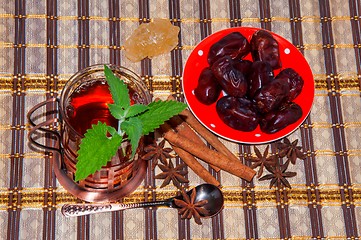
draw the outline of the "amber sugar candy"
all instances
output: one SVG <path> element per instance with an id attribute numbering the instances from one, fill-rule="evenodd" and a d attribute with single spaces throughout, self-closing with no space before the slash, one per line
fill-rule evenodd
<path id="1" fill-rule="evenodd" d="M 126 41 L 124 45 L 125 52 L 125 56 L 131 61 L 136 62 L 141 60 L 147 57 L 149 58 L 169 52 L 177 46 L 178 42 L 178 35 L 180 31 L 180 28 L 171 24 L 169 20 L 165 19 L 155 19 L 148 23 L 142 23 L 132 34 Z"/>

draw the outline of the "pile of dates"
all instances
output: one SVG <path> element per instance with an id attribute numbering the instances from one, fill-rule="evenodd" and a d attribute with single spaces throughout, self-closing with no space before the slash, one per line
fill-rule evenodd
<path id="1" fill-rule="evenodd" d="M 207 58 L 209 66 L 203 69 L 198 80 L 198 84 L 194 91 L 196 98 L 202 103 L 208 105 L 212 104 L 216 102 L 216 110 L 219 116 L 225 124 L 237 130 L 244 131 L 253 131 L 259 124 L 261 130 L 266 133 L 271 134 L 277 132 L 301 118 L 302 114 L 302 108 L 292 101 L 301 93 L 304 82 L 300 75 L 291 68 L 282 69 L 278 43 L 268 31 L 264 30 L 259 30 L 254 33 L 249 42 L 240 32 L 234 32 L 227 35 L 211 46 Z M 244 59 L 250 53 L 254 62 Z M 222 90 L 227 94 L 219 99 L 220 94 Z M 274 70 L 280 70 L 276 77 L 274 74 Z"/>

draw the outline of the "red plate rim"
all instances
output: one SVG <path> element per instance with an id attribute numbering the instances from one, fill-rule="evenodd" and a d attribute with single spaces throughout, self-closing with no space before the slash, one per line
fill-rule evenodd
<path id="1" fill-rule="evenodd" d="M 304 121 L 310 113 L 314 99 L 315 87 L 312 71 L 308 63 L 300 51 L 286 39 L 272 32 L 270 32 L 279 43 L 280 55 L 282 63 L 282 68 L 274 72 L 276 76 L 280 70 L 290 67 L 294 69 L 304 79 L 304 84 L 301 94 L 293 101 L 302 107 L 303 114 L 301 118 L 296 122 L 273 134 L 267 134 L 261 131 L 259 126 L 253 131 L 249 132 L 245 132 L 233 129 L 222 122 L 216 112 L 215 103 L 207 106 L 199 102 L 194 96 L 193 91 L 196 86 L 201 71 L 208 66 L 207 57 L 210 46 L 223 37 L 233 32 L 239 32 L 245 36 L 249 42 L 253 33 L 261 29 L 250 27 L 235 27 L 222 30 L 214 33 L 201 41 L 194 49 L 189 56 L 184 67 L 182 86 L 186 102 L 190 110 L 197 119 L 208 129 L 215 134 L 227 140 L 239 143 L 250 144 L 262 144 L 272 142 L 280 139 L 294 132 Z M 252 60 L 250 54 L 243 59 Z"/>

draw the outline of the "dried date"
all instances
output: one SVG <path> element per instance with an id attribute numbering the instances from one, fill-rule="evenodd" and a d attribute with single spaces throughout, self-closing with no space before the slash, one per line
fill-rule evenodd
<path id="1" fill-rule="evenodd" d="M 289 82 L 283 79 L 274 79 L 274 80 L 270 82 L 259 90 L 253 98 L 258 110 L 262 113 L 267 113 L 272 111 L 278 108 L 283 103 L 288 99 L 289 91 Z"/>
<path id="2" fill-rule="evenodd" d="M 248 82 L 249 86 L 248 95 L 251 98 L 253 98 L 258 90 L 262 88 L 262 87 L 266 85 L 274 79 L 274 75 L 271 67 L 269 63 L 268 62 L 256 61 L 257 62 L 253 62 L 250 75 L 248 78 Z"/>
<path id="3" fill-rule="evenodd" d="M 300 106 L 295 103 L 288 103 L 284 105 L 277 111 L 273 111 L 265 115 L 260 121 L 260 127 L 263 132 L 270 134 L 277 132 L 283 129 L 289 125 L 294 123 L 302 117 L 302 110 Z"/>
<path id="4" fill-rule="evenodd" d="M 236 68 L 235 67 L 234 62 L 230 56 L 226 56 L 219 59 L 213 64 L 211 68 L 213 73 L 217 79 L 223 90 L 228 94 L 232 96 L 239 97 L 243 97 L 247 93 L 248 87 L 247 78 L 246 80 L 245 75 Z"/>
<path id="5" fill-rule="evenodd" d="M 282 64 L 281 63 L 279 50 L 279 46 L 278 42 L 274 39 L 271 33 L 265 30 L 258 30 L 253 34 L 250 42 L 251 48 L 251 53 L 254 61 L 265 61 L 269 63 L 273 69 L 276 69 L 281 68 Z"/>
<path id="6" fill-rule="evenodd" d="M 234 129 L 247 132 L 252 131 L 258 126 L 259 118 L 257 112 L 254 108 L 251 101 L 245 98 L 240 98 L 229 96 L 225 96 L 218 100 L 216 106 L 216 110 L 219 116 L 224 123 Z"/>
<path id="7" fill-rule="evenodd" d="M 252 62 L 248 60 L 234 60 L 234 62 L 233 66 L 239 71 L 247 78 L 248 76 L 251 72 L 252 68 L 251 69 L 252 65 Z"/>
<path id="8" fill-rule="evenodd" d="M 288 97 L 288 101 L 292 101 L 301 93 L 304 83 L 304 82 L 302 78 L 294 69 L 290 68 L 287 68 L 283 70 L 276 76 L 276 79 L 283 79 L 288 81 L 289 83 L 290 88 L 290 92 Z"/>
<path id="9" fill-rule="evenodd" d="M 209 66 L 202 71 L 198 80 L 198 84 L 194 91 L 195 96 L 200 102 L 204 104 L 209 105 L 216 102 L 219 96 L 222 89 L 217 80 Z"/>
<path id="10" fill-rule="evenodd" d="M 211 65 L 220 58 L 225 56 L 229 56 L 233 59 L 237 59 L 236 58 L 240 59 L 247 55 L 250 51 L 250 46 L 248 40 L 240 33 L 238 32 L 234 32 L 227 35 L 211 46 L 208 55 L 208 63 Z"/>

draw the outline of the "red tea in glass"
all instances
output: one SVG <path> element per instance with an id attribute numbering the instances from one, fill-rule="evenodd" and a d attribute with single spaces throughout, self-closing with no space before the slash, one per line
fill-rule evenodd
<path id="1" fill-rule="evenodd" d="M 88 128 L 100 121 L 117 129 L 118 125 L 117 119 L 112 116 L 108 108 L 108 104 L 113 102 L 104 74 L 104 65 L 94 65 L 83 70 L 74 75 L 66 84 L 61 94 L 60 103 L 60 115 L 63 116 L 61 130 L 63 154 L 62 164 L 66 171 L 68 177 L 74 180 L 74 175 L 76 170 L 77 154 L 81 140 Z M 123 141 L 122 145 L 115 156 L 100 170 L 76 184 L 85 191 L 98 192 L 96 197 L 87 198 L 84 200 L 96 201 L 115 200 L 128 194 L 136 188 L 144 178 L 144 164 L 141 159 L 142 149 L 143 144 L 141 140 L 136 156 L 132 159 L 129 159 L 131 147 L 128 141 Z M 147 104 L 152 100 L 145 85 L 137 75 L 127 69 L 109 65 L 115 74 L 127 84 L 131 101 L 131 103 L 137 103 Z M 138 172 L 142 172 L 142 177 Z"/>
<path id="2" fill-rule="evenodd" d="M 108 108 L 108 104 L 114 103 L 109 90 L 109 87 L 106 81 L 98 80 L 94 80 L 96 81 L 91 81 L 77 88 L 71 95 L 69 99 L 69 103 L 66 109 L 66 115 L 69 120 L 70 125 L 75 129 L 79 134 L 84 135 L 87 129 L 91 128 L 92 124 L 97 124 L 99 121 L 104 123 L 117 129 L 118 127 L 118 121 L 111 114 Z M 134 104 L 134 102 L 139 102 L 139 94 L 129 89 L 129 93 L 131 100 L 131 104 Z"/>
<path id="3" fill-rule="evenodd" d="M 113 103 L 112 98 L 109 91 L 107 82 L 101 81 L 92 81 L 81 86 L 72 93 L 69 99 L 69 104 L 66 109 L 66 115 L 70 124 L 74 129 L 77 132 L 82 135 L 84 135 L 87 129 L 91 128 L 92 124 L 97 124 L 98 121 L 105 123 L 110 126 L 117 128 L 117 121 L 111 114 L 108 108 L 108 103 Z"/>

